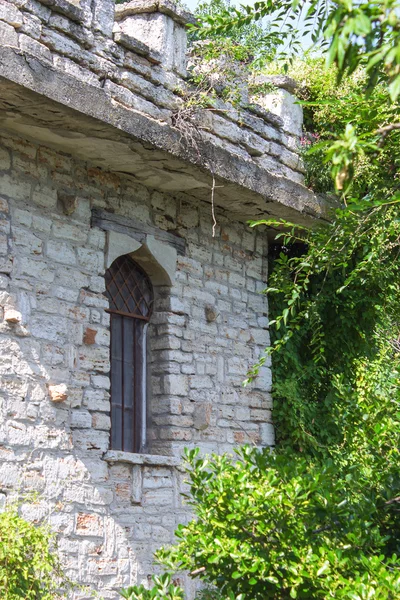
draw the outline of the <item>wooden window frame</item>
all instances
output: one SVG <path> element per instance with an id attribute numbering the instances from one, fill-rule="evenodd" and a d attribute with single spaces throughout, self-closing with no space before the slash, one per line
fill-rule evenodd
<path id="1" fill-rule="evenodd" d="M 144 450 L 146 442 L 147 406 L 147 326 L 152 314 L 154 301 L 154 293 L 152 284 L 144 269 L 127 254 L 116 259 L 106 271 L 106 295 L 111 306 L 106 310 L 110 315 L 110 335 L 111 422 L 110 449 L 133 453 L 139 453 Z"/>

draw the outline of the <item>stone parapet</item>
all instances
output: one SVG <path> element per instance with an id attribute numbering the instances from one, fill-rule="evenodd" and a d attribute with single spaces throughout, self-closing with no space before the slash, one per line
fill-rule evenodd
<path id="1" fill-rule="evenodd" d="M 35 79 L 52 77 L 57 73 L 72 78 L 71 94 L 58 95 L 57 102 L 68 105 L 74 94 L 82 94 L 81 110 L 88 110 L 83 83 L 95 88 L 112 102 L 108 118 L 122 107 L 133 115 L 145 115 L 151 122 L 170 127 L 172 139 L 165 144 L 173 149 L 174 130 L 184 146 L 193 143 L 185 157 L 188 162 L 195 162 L 201 145 L 207 144 L 217 152 L 221 149 L 241 163 L 241 172 L 255 167 L 278 178 L 282 190 L 286 180 L 300 185 L 297 195 L 312 196 L 302 185 L 304 169 L 299 153 L 299 135 L 301 127 L 301 110 L 287 91 L 259 99 L 259 106 L 236 108 L 218 99 L 210 110 L 198 108 L 185 120 L 185 98 L 190 92 L 190 82 L 186 77 L 186 39 L 185 24 L 192 19 L 190 14 L 168 1 L 136 0 L 115 6 L 113 0 L 94 1 L 44 0 L 34 2 L 2 0 L 0 4 L 0 47 L 11 48 L 16 53 L 27 58 L 26 73 L 19 78 L 19 83 L 46 95 L 45 85 L 35 86 Z M 316 217 L 320 214 L 320 202 L 307 199 L 308 212 L 314 201 Z M 8 77 L 7 65 L 0 61 L 0 76 Z M 209 173 L 212 160 L 208 158 L 202 162 Z M 270 189 L 266 188 L 261 194 L 268 198 Z M 292 121 L 286 117 L 290 111 L 294 112 Z M 273 201 L 279 203 L 281 198 L 274 196 Z"/>
<path id="2" fill-rule="evenodd" d="M 117 5 L 115 14 L 116 22 L 114 30 L 114 39 L 118 41 L 132 39 L 146 45 L 153 56 L 159 56 L 159 61 L 166 70 L 174 71 L 179 75 L 186 76 L 186 65 L 187 37 L 185 28 L 188 23 L 195 22 L 193 16 L 178 5 L 168 0 L 158 2 L 151 0 L 130 0 L 132 1 Z"/>

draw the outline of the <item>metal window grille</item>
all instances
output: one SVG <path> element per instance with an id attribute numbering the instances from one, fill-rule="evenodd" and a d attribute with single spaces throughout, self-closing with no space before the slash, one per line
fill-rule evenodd
<path id="1" fill-rule="evenodd" d="M 145 440 L 146 414 L 146 335 L 147 325 L 152 313 L 154 298 L 152 285 L 146 273 L 128 256 L 122 256 L 115 260 L 105 274 L 106 294 L 109 300 L 109 312 L 111 316 L 111 342 L 110 346 L 111 372 L 111 448 L 131 452 L 141 452 Z"/>

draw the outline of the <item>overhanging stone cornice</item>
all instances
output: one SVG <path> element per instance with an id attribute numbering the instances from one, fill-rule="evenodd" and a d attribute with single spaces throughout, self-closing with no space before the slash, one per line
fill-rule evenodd
<path id="1" fill-rule="evenodd" d="M 0 47 L 0 122 L 5 129 L 68 153 L 106 169 L 131 175 L 148 187 L 174 193 L 183 192 L 209 202 L 213 176 L 218 187 L 215 196 L 216 204 L 228 210 L 239 219 L 257 218 L 270 215 L 285 218 L 300 224 L 309 223 L 312 218 L 326 218 L 328 206 L 324 199 L 317 196 L 305 187 L 286 178 L 277 176 L 206 139 L 198 141 L 195 148 L 178 129 L 131 108 L 112 98 L 106 89 L 88 84 L 36 58 L 11 47 Z"/>

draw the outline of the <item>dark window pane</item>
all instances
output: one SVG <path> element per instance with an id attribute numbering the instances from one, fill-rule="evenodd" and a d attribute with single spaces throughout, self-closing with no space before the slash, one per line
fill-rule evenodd
<path id="1" fill-rule="evenodd" d="M 134 354 L 134 345 L 135 341 L 134 336 L 134 328 L 135 320 L 127 317 L 122 317 L 123 329 L 123 367 L 125 375 L 124 380 L 124 395 L 123 402 L 125 407 L 132 407 L 134 403 L 133 400 L 134 393 L 133 382 L 136 376 L 133 358 Z"/>
<path id="2" fill-rule="evenodd" d="M 146 319 L 150 319 L 153 302 L 153 292 L 151 283 L 145 272 L 128 256 L 122 256 L 115 260 L 106 273 L 106 293 L 110 303 L 110 309 Z"/>
<path id="3" fill-rule="evenodd" d="M 127 317 L 122 317 L 123 323 L 123 359 L 124 381 L 123 397 L 124 415 L 123 431 L 124 443 L 124 450 L 133 451 L 134 447 L 134 384 L 134 379 L 136 378 L 135 367 L 133 359 L 134 353 L 134 326 L 135 320 Z"/>
<path id="4" fill-rule="evenodd" d="M 122 396 L 123 376 L 122 353 L 121 336 L 123 317 L 116 315 L 112 315 L 111 324 L 111 414 L 111 447 L 114 449 L 123 450 L 122 431 Z"/>
<path id="5" fill-rule="evenodd" d="M 145 386 L 145 374 L 143 369 L 145 357 L 144 356 L 144 349 L 143 340 L 145 332 L 145 324 L 143 321 L 135 320 L 135 335 L 134 358 L 136 376 L 134 382 L 134 392 L 136 404 L 135 409 L 136 422 L 135 427 L 136 447 L 140 448 L 142 441 L 142 435 L 144 424 L 144 420 L 146 417 L 144 408 L 145 408 L 146 393 Z"/>
<path id="6" fill-rule="evenodd" d="M 106 273 L 106 293 L 110 303 L 111 323 L 111 448 L 132 452 L 140 452 L 144 441 L 146 411 L 146 370 L 145 343 L 146 321 L 150 319 L 153 302 L 153 292 L 150 280 L 141 268 L 128 255 L 117 259 Z"/>

